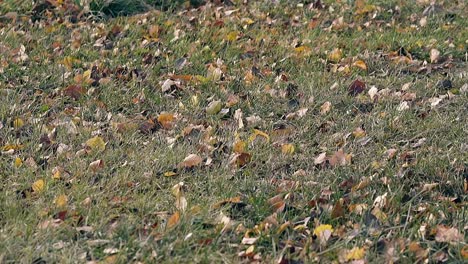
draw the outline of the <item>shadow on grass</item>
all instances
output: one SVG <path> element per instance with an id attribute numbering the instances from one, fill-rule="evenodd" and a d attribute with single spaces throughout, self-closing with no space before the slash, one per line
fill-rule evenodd
<path id="1" fill-rule="evenodd" d="M 147 11 L 154 8 L 159 10 L 166 11 L 170 11 L 175 10 L 181 7 L 189 5 L 192 7 L 198 7 L 204 4 L 206 2 L 203 0 L 189 0 L 191 1 L 183 0 L 93 0 L 90 4 L 90 10 L 94 12 L 98 12 L 108 16 L 114 17 L 119 16 L 126 16 L 135 14 Z"/>

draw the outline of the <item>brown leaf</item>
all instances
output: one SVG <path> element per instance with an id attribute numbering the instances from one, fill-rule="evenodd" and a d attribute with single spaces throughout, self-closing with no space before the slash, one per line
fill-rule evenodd
<path id="1" fill-rule="evenodd" d="M 159 115 L 157 120 L 161 125 L 162 127 L 166 129 L 170 129 L 173 127 L 175 118 L 174 114 L 170 113 L 169 113 L 164 112 Z"/>
<path id="2" fill-rule="evenodd" d="M 70 85 L 63 90 L 63 94 L 74 99 L 75 100 L 79 100 L 82 95 L 86 93 L 86 90 L 82 87 L 78 85 Z"/>
<path id="3" fill-rule="evenodd" d="M 227 204 L 237 204 L 241 203 L 241 198 L 240 196 L 236 196 L 236 197 L 229 198 L 216 203 L 216 204 L 213 205 L 213 208 L 219 208 Z"/>
<path id="4" fill-rule="evenodd" d="M 341 197 L 335 204 L 332 210 L 331 215 L 332 219 L 339 218 L 339 217 L 343 217 L 345 213 L 343 206 L 344 201 Z"/>
<path id="5" fill-rule="evenodd" d="M 357 79 L 349 86 L 348 91 L 349 95 L 354 96 L 356 96 L 361 93 L 365 91 L 366 87 L 366 84 L 363 82 Z"/>
<path id="6" fill-rule="evenodd" d="M 435 239 L 438 242 L 450 242 L 448 243 L 457 242 L 462 242 L 464 241 L 464 237 L 456 228 L 444 226 L 445 225 L 438 225 L 436 234 Z"/>
<path id="7" fill-rule="evenodd" d="M 172 228 L 177 225 L 180 221 L 180 214 L 178 210 L 177 212 L 176 212 L 171 216 L 169 218 L 167 222 L 166 228 L 167 227 L 168 229 Z"/>
<path id="8" fill-rule="evenodd" d="M 199 156 L 195 154 L 190 154 L 180 163 L 176 166 L 179 168 L 191 168 L 200 165 L 203 159 Z"/>

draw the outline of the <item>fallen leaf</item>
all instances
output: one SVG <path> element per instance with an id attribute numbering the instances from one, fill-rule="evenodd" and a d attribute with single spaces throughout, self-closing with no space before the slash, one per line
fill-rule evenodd
<path id="1" fill-rule="evenodd" d="M 345 213 L 343 206 L 344 201 L 341 197 L 334 205 L 331 214 L 331 218 L 333 219 L 341 217 L 343 217 Z"/>
<path id="2" fill-rule="evenodd" d="M 84 95 L 86 93 L 86 89 L 78 85 L 70 85 L 63 90 L 63 94 L 75 100 L 79 100 L 83 94 Z"/>
<path id="3" fill-rule="evenodd" d="M 102 169 L 103 167 L 104 169 L 104 161 L 100 159 L 94 161 L 89 164 L 89 169 L 94 172 L 98 172 L 97 171 Z"/>
<path id="4" fill-rule="evenodd" d="M 173 171 L 166 171 L 168 172 L 164 172 L 163 175 L 163 176 L 168 177 L 172 177 L 177 175 L 177 173 Z"/>
<path id="5" fill-rule="evenodd" d="M 206 113 L 210 115 L 214 115 L 220 112 L 222 108 L 222 102 L 218 100 L 216 101 L 214 101 L 210 102 L 206 108 Z"/>
<path id="6" fill-rule="evenodd" d="M 180 163 L 176 166 L 179 168 L 191 168 L 200 165 L 200 164 L 203 160 L 201 157 L 195 154 L 190 154 Z"/>
<path id="7" fill-rule="evenodd" d="M 451 243 L 458 242 L 462 242 L 464 241 L 464 237 L 457 229 L 452 227 L 448 227 L 444 225 L 438 225 L 436 230 L 436 234 L 435 239 L 438 242 L 447 242 Z"/>
<path id="8" fill-rule="evenodd" d="M 23 164 L 23 161 L 20 159 L 22 158 L 16 157 L 14 161 L 14 165 L 17 169 L 18 168 Z"/>
<path id="9" fill-rule="evenodd" d="M 173 186 L 171 190 L 172 190 L 172 194 L 176 197 L 176 202 L 175 204 L 176 208 L 182 212 L 183 212 L 186 210 L 187 206 L 187 201 L 183 190 L 184 186 L 184 182 L 179 182 L 179 183 Z"/>
<path id="10" fill-rule="evenodd" d="M 343 55 L 343 53 L 341 49 L 337 48 L 334 48 L 328 55 L 328 59 L 333 62 L 337 63 L 338 62 L 342 59 Z"/>
<path id="11" fill-rule="evenodd" d="M 373 86 L 369 89 L 368 94 L 371 100 L 374 100 L 378 94 L 378 88 L 375 86 Z"/>
<path id="12" fill-rule="evenodd" d="M 255 243 L 258 239 L 258 237 L 254 238 L 256 237 L 251 238 L 245 237 L 243 238 L 241 243 L 245 245 L 251 245 L 255 244 Z"/>
<path id="13" fill-rule="evenodd" d="M 170 129 L 173 127 L 175 118 L 174 114 L 170 113 L 168 113 L 164 112 L 160 114 L 157 119 L 159 123 L 160 123 L 162 127 L 166 129 Z"/>
<path id="14" fill-rule="evenodd" d="M 431 49 L 430 52 L 430 59 L 431 63 L 437 63 L 439 59 L 440 55 L 440 51 L 439 51 L 436 49 Z"/>
<path id="15" fill-rule="evenodd" d="M 60 208 L 61 207 L 65 207 L 67 205 L 68 201 L 68 197 L 66 195 L 62 194 L 62 195 L 57 196 L 54 200 L 55 205 Z"/>
<path id="16" fill-rule="evenodd" d="M 245 151 L 247 147 L 247 143 L 241 140 L 239 140 L 235 142 L 233 146 L 233 151 L 236 153 L 240 153 L 238 154 L 245 152 Z"/>
<path id="17" fill-rule="evenodd" d="M 293 144 L 286 144 L 282 145 L 282 153 L 285 154 L 290 154 L 290 155 L 294 154 L 295 150 L 295 148 Z"/>
<path id="18" fill-rule="evenodd" d="M 322 245 L 326 244 L 326 243 L 330 238 L 333 232 L 333 229 L 331 225 L 325 224 L 327 225 L 322 224 L 320 225 L 314 229 L 313 234 L 314 235 L 317 237 Z"/>
<path id="19" fill-rule="evenodd" d="M 363 248 L 355 247 L 349 251 L 346 256 L 346 260 L 348 261 L 353 260 L 360 260 L 364 258 L 365 256 L 365 249 Z"/>
<path id="20" fill-rule="evenodd" d="M 357 79 L 349 86 L 348 91 L 349 95 L 354 96 L 356 96 L 361 93 L 364 92 L 366 88 L 366 84 L 363 82 Z"/>
<path id="21" fill-rule="evenodd" d="M 180 215 L 179 211 L 177 211 L 172 215 L 170 216 L 167 222 L 166 228 L 170 229 L 177 225 L 180 221 Z"/>
<path id="22" fill-rule="evenodd" d="M 327 158 L 326 156 L 326 152 L 324 152 L 320 154 L 314 159 L 314 164 L 317 165 L 321 164 L 325 162 Z"/>
<path id="23" fill-rule="evenodd" d="M 465 245 L 461 250 L 460 252 L 463 258 L 463 259 L 467 260 L 468 258 L 468 245 Z"/>
<path id="24" fill-rule="evenodd" d="M 249 138 L 249 141 L 252 142 L 259 136 L 265 138 L 265 139 L 268 143 L 270 141 L 270 137 L 264 132 L 257 129 L 254 129 L 252 134 Z"/>
<path id="25" fill-rule="evenodd" d="M 13 122 L 13 127 L 16 129 L 18 129 L 24 126 L 25 123 L 24 122 L 21 118 L 16 118 Z"/>
<path id="26" fill-rule="evenodd" d="M 356 60 L 358 61 L 355 61 L 352 65 L 363 70 L 367 71 L 367 66 L 365 62 L 361 60 Z"/>
<path id="27" fill-rule="evenodd" d="M 44 180 L 40 179 L 36 181 L 32 184 L 32 188 L 34 192 L 35 193 L 39 193 L 43 191 L 45 186 L 45 184 Z"/>
<path id="28" fill-rule="evenodd" d="M 331 104 L 332 105 L 329 101 L 325 102 L 320 108 L 320 114 L 324 115 L 325 114 L 329 112 L 331 108 Z"/>
<path id="29" fill-rule="evenodd" d="M 99 136 L 94 136 L 96 137 L 91 138 L 86 141 L 85 145 L 89 147 L 92 151 L 101 152 L 105 150 L 106 145 L 103 139 Z"/>

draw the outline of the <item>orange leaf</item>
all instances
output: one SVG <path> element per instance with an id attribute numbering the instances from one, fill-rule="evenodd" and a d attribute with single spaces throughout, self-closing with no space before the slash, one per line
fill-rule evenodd
<path id="1" fill-rule="evenodd" d="M 173 127 L 175 118 L 174 114 L 170 113 L 169 113 L 164 112 L 159 115 L 157 120 L 161 125 L 162 127 L 166 129 L 170 129 Z"/>
<path id="2" fill-rule="evenodd" d="M 171 228 L 172 228 L 177 225 L 180 221 L 180 214 L 178 211 L 176 212 L 171 216 L 169 218 L 167 222 L 167 223 L 166 227 L 170 229 Z"/>
<path id="3" fill-rule="evenodd" d="M 361 60 L 357 60 L 359 61 L 355 61 L 353 64 L 353 66 L 354 66 L 361 69 L 366 71 L 367 70 L 367 66 L 365 62 Z"/>

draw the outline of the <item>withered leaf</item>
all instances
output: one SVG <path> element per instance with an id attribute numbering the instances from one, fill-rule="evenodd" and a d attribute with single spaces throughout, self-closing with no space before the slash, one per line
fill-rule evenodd
<path id="1" fill-rule="evenodd" d="M 82 95 L 86 93 L 86 89 L 78 85 L 70 85 L 63 90 L 63 94 L 75 100 L 79 100 L 80 99 Z"/>
<path id="2" fill-rule="evenodd" d="M 348 91 L 349 95 L 354 96 L 356 96 L 361 93 L 365 91 L 366 87 L 366 84 L 358 79 L 357 79 L 349 86 Z"/>

